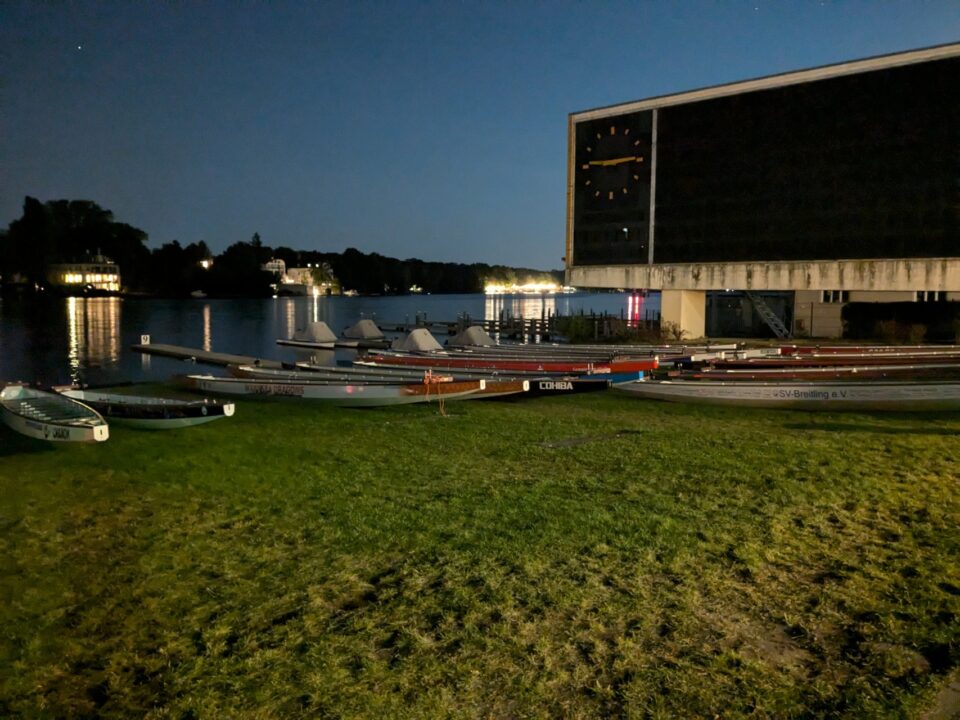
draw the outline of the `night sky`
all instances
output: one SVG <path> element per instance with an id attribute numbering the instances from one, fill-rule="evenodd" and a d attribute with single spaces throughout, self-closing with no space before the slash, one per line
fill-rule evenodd
<path id="1" fill-rule="evenodd" d="M 0 228 L 21 215 L 24 196 L 93 200 L 149 234 L 151 248 L 176 239 L 185 244 L 203 239 L 216 253 L 259 232 L 265 244 L 338 252 L 348 247 L 404 258 L 559 268 L 564 253 L 567 113 L 673 92 L 960 40 L 960 2 L 938 2 L 377 2 L 151 2 L 0 2 Z"/>

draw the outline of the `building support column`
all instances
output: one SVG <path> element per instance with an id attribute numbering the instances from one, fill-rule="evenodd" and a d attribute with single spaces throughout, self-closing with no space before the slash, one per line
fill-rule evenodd
<path id="1" fill-rule="evenodd" d="M 689 290 L 663 290 L 661 294 L 661 327 L 664 328 L 667 322 L 681 331 L 683 339 L 693 339 L 705 337 L 706 292 Z"/>

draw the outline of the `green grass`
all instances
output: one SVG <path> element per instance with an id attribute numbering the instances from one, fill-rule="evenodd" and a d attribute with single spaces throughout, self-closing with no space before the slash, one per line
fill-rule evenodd
<path id="1" fill-rule="evenodd" d="M 234 418 L 191 429 L 157 433 L 112 428 L 109 442 L 95 446 L 49 446 L 0 430 L 0 716 L 187 718 L 390 717 L 919 717 L 960 662 L 959 416 L 817 414 L 702 408 L 647 402 L 611 393 L 562 399 L 448 404 L 446 417 L 423 405 L 355 412 L 282 402 L 241 403 Z"/>

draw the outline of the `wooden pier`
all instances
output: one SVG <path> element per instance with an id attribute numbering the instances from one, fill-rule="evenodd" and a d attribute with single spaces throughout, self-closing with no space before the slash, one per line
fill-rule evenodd
<path id="1" fill-rule="evenodd" d="M 148 355 L 153 355 L 202 364 L 221 366 L 236 365 L 254 365 L 266 368 L 279 369 L 283 367 L 280 361 L 249 356 L 207 351 L 201 349 L 167 344 L 136 344 L 131 347 L 133 351 Z"/>

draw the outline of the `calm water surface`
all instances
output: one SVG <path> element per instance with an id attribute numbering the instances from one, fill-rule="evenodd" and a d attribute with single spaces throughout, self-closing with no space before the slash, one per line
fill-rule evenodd
<path id="1" fill-rule="evenodd" d="M 48 383 L 84 382 L 97 384 L 121 381 L 159 381 L 192 368 L 177 360 L 142 356 L 128 349 L 147 333 L 153 342 L 181 345 L 209 350 L 285 360 L 294 360 L 291 352 L 276 345 L 277 338 L 288 338 L 312 321 L 325 321 L 338 334 L 364 317 L 383 323 L 415 321 L 418 314 L 434 321 L 454 321 L 465 312 L 472 318 L 524 317 L 537 318 L 550 314 L 568 315 L 582 311 L 644 317 L 659 310 L 659 297 L 655 294 L 645 299 L 625 293 L 576 293 L 552 296 L 421 295 L 390 297 L 309 297 L 261 299 L 185 300 L 117 298 L 52 298 L 12 297 L 0 299 L 0 380 L 21 380 Z"/>

